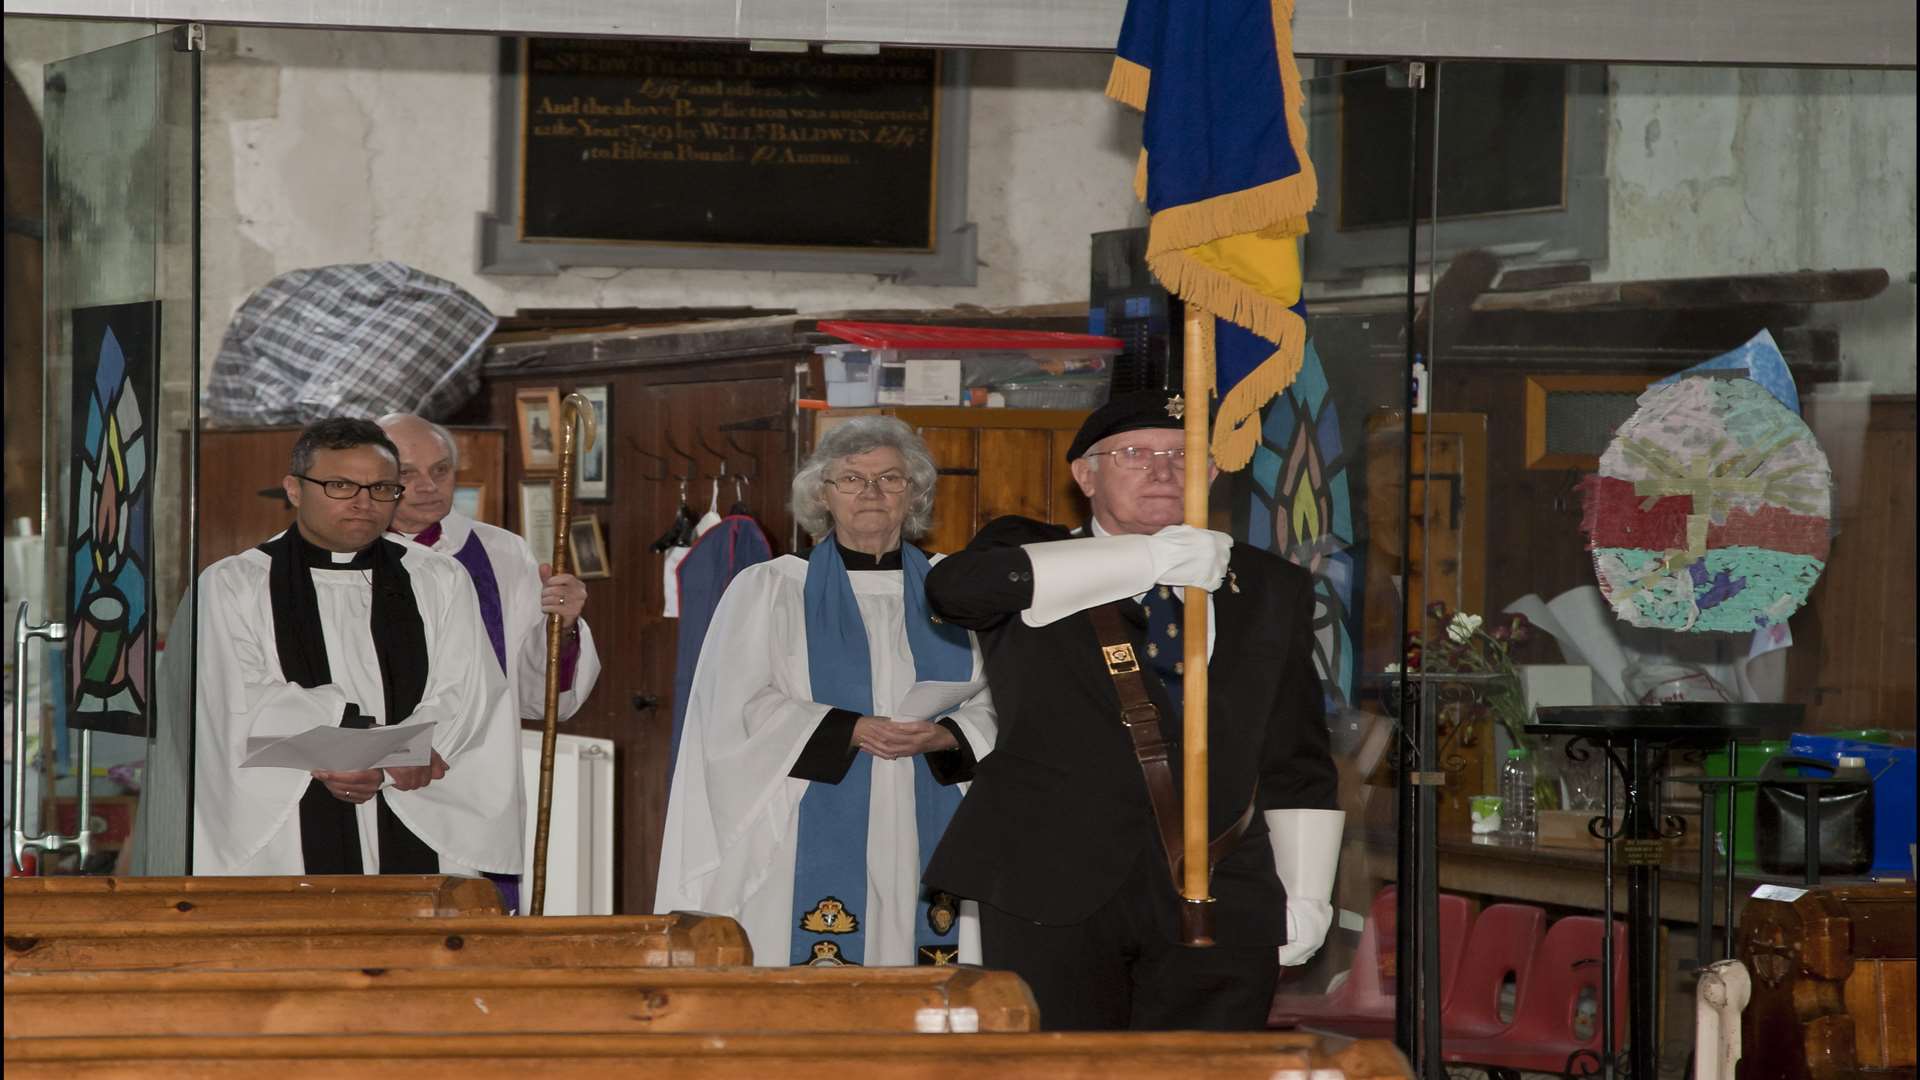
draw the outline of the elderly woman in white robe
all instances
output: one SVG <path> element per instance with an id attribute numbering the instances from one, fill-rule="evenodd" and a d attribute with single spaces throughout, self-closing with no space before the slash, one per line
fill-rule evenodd
<path id="1" fill-rule="evenodd" d="M 853 419 L 830 430 L 794 478 L 791 503 L 797 519 L 817 541 L 809 557 L 786 556 L 747 568 L 731 583 L 714 616 L 694 676 L 669 802 L 655 910 L 701 910 L 735 917 L 747 930 L 757 965 L 930 964 L 980 961 L 972 904 L 922 889 L 920 876 L 979 759 L 991 750 L 996 731 L 976 645 L 968 632 L 941 622 L 926 606 L 923 581 L 932 560 L 909 542 L 929 527 L 936 470 L 924 443 L 904 423 L 878 416 Z"/>

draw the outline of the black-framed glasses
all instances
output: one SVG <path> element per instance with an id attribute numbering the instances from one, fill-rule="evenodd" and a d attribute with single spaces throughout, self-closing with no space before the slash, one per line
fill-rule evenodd
<path id="1" fill-rule="evenodd" d="M 909 478 L 896 472 L 888 472 L 871 478 L 855 473 L 847 473 L 834 477 L 827 477 L 823 481 L 844 495 L 857 496 L 863 494 L 869 486 L 876 487 L 884 494 L 900 494 L 909 487 Z"/>
<path id="2" fill-rule="evenodd" d="M 1136 446 L 1127 446 L 1111 450 L 1089 452 L 1088 456 L 1108 455 L 1117 466 L 1128 469 L 1142 471 L 1150 470 L 1155 459 L 1164 459 L 1169 467 L 1177 471 L 1184 467 L 1185 457 L 1185 448 L 1154 450 Z"/>
<path id="3" fill-rule="evenodd" d="M 302 474 L 291 474 L 298 479 L 318 485 L 328 498 L 344 501 L 353 499 L 364 489 L 373 501 L 386 503 L 397 502 L 405 491 L 405 486 L 394 482 L 378 482 L 362 484 L 346 479 L 320 479 Z"/>

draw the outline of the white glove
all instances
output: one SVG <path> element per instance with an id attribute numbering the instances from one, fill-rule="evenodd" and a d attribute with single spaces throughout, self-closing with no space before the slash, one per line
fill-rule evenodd
<path id="1" fill-rule="evenodd" d="M 1306 963 L 1318 952 L 1332 924 L 1333 910 L 1330 900 L 1336 875 L 1346 813 L 1340 811 L 1301 809 L 1264 811 L 1277 872 L 1287 892 L 1288 942 L 1277 950 L 1281 966 L 1296 966 Z"/>
<path id="2" fill-rule="evenodd" d="M 1032 566 L 1033 594 L 1029 607 L 1021 614 L 1025 624 L 1040 628 L 1076 612 L 1148 591 L 1156 582 L 1157 569 L 1152 550 L 1153 537 L 1142 535 L 1088 537 L 1023 545 Z"/>
<path id="3" fill-rule="evenodd" d="M 1210 592 L 1218 588 L 1226 572 L 1232 540 L 1228 534 L 1186 525 L 1172 525 L 1159 530 L 1148 539 L 1154 566 L 1155 584 L 1173 586 L 1197 586 Z"/>

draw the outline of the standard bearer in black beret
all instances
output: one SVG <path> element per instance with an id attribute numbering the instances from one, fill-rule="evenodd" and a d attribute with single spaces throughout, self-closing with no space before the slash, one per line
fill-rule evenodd
<path id="1" fill-rule="evenodd" d="M 1342 832 L 1321 689 L 1312 658 L 1313 581 L 1300 567 L 1184 522 L 1186 400 L 1173 392 L 1119 394 L 1087 418 L 1065 455 L 1092 513 L 1079 530 L 1013 516 L 992 521 L 961 552 L 931 566 L 926 582 L 929 604 L 939 616 L 977 632 L 999 719 L 999 736 L 926 867 L 924 885 L 978 903 L 984 964 L 1017 971 L 1033 990 L 1047 1029 L 1260 1029 L 1266 1021 L 1280 965 L 1302 963 L 1318 949 L 1331 922 L 1330 896 Z M 1221 848 L 1213 862 L 1214 947 L 1181 946 L 1181 907 L 1160 825 L 1178 826 L 1177 769 L 1184 660 L 1182 586 L 1208 591 L 1209 834 Z M 1150 700 L 1157 730 L 1146 728 L 1136 690 Z"/>

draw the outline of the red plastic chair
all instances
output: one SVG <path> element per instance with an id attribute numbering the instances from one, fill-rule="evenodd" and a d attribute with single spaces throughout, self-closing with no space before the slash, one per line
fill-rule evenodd
<path id="1" fill-rule="evenodd" d="M 1269 1028 L 1309 1027 L 1362 1037 L 1392 1037 L 1395 999 L 1391 973 L 1382 971 L 1382 952 L 1390 952 L 1396 929 L 1396 890 L 1389 885 L 1375 897 L 1346 981 L 1327 994 L 1277 994 L 1269 1019 Z M 1463 896 L 1440 894 L 1438 908 L 1442 1000 L 1449 994 L 1459 969 L 1473 917 L 1472 903 Z"/>
<path id="2" fill-rule="evenodd" d="M 1442 1056 L 1446 1061 L 1517 1070 L 1562 1073 L 1573 1072 L 1575 1055 L 1590 1054 L 1596 1059 L 1601 1048 L 1602 919 L 1586 916 L 1569 916 L 1555 922 L 1540 942 L 1529 978 L 1521 985 L 1513 1024 L 1497 1037 L 1449 1039 L 1443 1043 Z M 1624 1046 L 1628 1011 L 1626 987 L 1627 939 L 1624 924 L 1615 922 L 1612 948 L 1616 972 L 1614 1000 L 1615 1046 Z M 1594 1007 L 1591 1030 L 1584 1039 L 1575 1028 L 1583 991 L 1590 991 Z"/>
<path id="3" fill-rule="evenodd" d="M 1502 903 L 1484 908 L 1474 923 L 1452 992 L 1447 994 L 1442 1011 L 1443 1037 L 1486 1039 L 1504 1032 L 1511 1023 L 1501 1018 L 1499 1006 L 1502 987 L 1510 975 L 1516 983 L 1515 1009 L 1529 982 L 1534 960 L 1546 929 L 1545 912 L 1533 905 Z"/>

